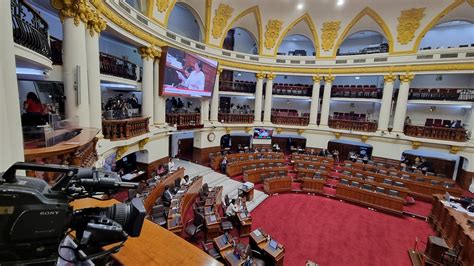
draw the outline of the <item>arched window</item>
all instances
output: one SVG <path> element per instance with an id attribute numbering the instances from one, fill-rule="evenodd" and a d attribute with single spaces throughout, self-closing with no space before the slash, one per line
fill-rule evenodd
<path id="1" fill-rule="evenodd" d="M 278 48 L 278 55 L 285 55 L 306 56 L 310 56 L 315 55 L 315 50 L 314 45 L 310 38 L 306 37 L 305 35 L 299 34 L 293 34 L 285 37 Z"/>
<path id="2" fill-rule="evenodd" d="M 146 1 L 140 0 L 125 0 L 125 2 L 129 4 L 132 7 L 142 13 L 146 10 Z"/>
<path id="3" fill-rule="evenodd" d="M 458 20 L 451 21 L 445 22 L 439 24 L 428 31 L 423 38 L 421 42 L 419 47 L 424 50 L 429 49 L 434 49 L 453 48 L 470 46 L 474 47 L 474 23 L 468 21 Z"/>
<path id="4" fill-rule="evenodd" d="M 243 53 L 254 54 L 258 54 L 258 48 L 257 41 L 253 34 L 247 30 L 239 27 L 236 27 L 229 30 L 224 41 L 223 48 L 225 49 Z"/>
<path id="5" fill-rule="evenodd" d="M 388 52 L 389 47 L 386 39 L 383 35 L 378 32 L 374 31 L 359 31 L 348 36 L 344 40 L 339 47 L 337 55 L 348 55 L 361 54 L 380 53 L 384 53 Z"/>
<path id="6" fill-rule="evenodd" d="M 180 2 L 175 4 L 173 9 L 170 14 L 167 26 L 168 29 L 180 35 L 196 41 L 202 41 L 202 25 L 203 25 L 199 17 L 195 11 L 190 7 L 186 4 Z"/>

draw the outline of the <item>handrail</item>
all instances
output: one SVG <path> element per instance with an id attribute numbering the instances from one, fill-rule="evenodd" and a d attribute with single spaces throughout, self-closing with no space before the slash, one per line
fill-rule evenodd
<path id="1" fill-rule="evenodd" d="M 173 113 L 169 114 L 166 114 L 166 122 L 169 124 L 179 126 L 196 126 L 200 125 L 200 113 Z"/>
<path id="2" fill-rule="evenodd" d="M 126 60 L 106 53 L 100 52 L 100 70 L 101 74 L 110 75 L 137 81 L 141 80 L 141 73 L 140 69 L 137 65 Z M 139 73 L 137 76 L 137 72 Z"/>
<path id="3" fill-rule="evenodd" d="M 309 125 L 309 117 L 307 116 L 300 116 L 282 115 L 272 114 L 271 117 L 271 122 L 275 124 L 286 125 L 305 126 Z"/>
<path id="4" fill-rule="evenodd" d="M 467 141 L 467 134 L 466 129 L 462 128 L 456 128 L 434 127 L 421 126 L 411 125 L 405 125 L 405 134 L 409 136 L 434 139 L 452 141 L 464 142 Z"/>
<path id="5" fill-rule="evenodd" d="M 136 117 L 138 118 L 133 118 L 117 120 L 102 120 L 102 126 L 104 138 L 112 140 L 112 141 L 119 140 L 129 139 L 149 132 L 149 117 Z"/>
<path id="6" fill-rule="evenodd" d="M 219 82 L 219 90 L 222 91 L 238 92 L 247 93 L 255 93 L 256 89 L 256 84 L 255 82 L 247 81 L 229 81 L 223 80 Z"/>
<path id="7" fill-rule="evenodd" d="M 329 121 L 328 125 L 330 128 L 339 129 L 352 130 L 356 131 L 369 132 L 376 132 L 377 126 L 377 122 L 375 121 L 362 121 L 354 120 L 336 119 L 330 118 Z"/>
<path id="8" fill-rule="evenodd" d="M 409 92 L 409 100 L 424 100 L 445 101 L 474 101 L 474 89 L 464 88 L 411 88 Z"/>
<path id="9" fill-rule="evenodd" d="M 254 121 L 254 115 L 252 114 L 241 114 L 223 113 L 219 113 L 218 116 L 218 121 L 220 121 L 222 123 L 231 123 L 248 124 L 252 124 Z"/>
<path id="10" fill-rule="evenodd" d="M 48 58 L 51 58 L 51 52 L 48 28 L 49 28 L 47 23 L 35 10 L 22 0 L 11 0 L 11 5 L 12 21 L 14 42 L 38 53 Z"/>
<path id="11" fill-rule="evenodd" d="M 331 90 L 331 97 L 344 98 L 362 98 L 381 99 L 382 97 L 382 89 L 378 88 L 365 87 L 359 88 L 361 87 L 333 87 Z"/>

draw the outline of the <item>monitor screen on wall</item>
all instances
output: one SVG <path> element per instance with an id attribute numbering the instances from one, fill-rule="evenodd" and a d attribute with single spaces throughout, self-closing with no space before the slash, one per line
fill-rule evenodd
<path id="1" fill-rule="evenodd" d="M 216 61 L 171 47 L 167 47 L 163 48 L 164 54 L 162 58 L 160 70 L 160 96 L 166 96 L 200 97 L 211 97 L 214 86 L 218 62 Z"/>
<path id="2" fill-rule="evenodd" d="M 271 139 L 272 137 L 273 131 L 272 129 L 256 128 L 254 130 L 254 139 Z"/>

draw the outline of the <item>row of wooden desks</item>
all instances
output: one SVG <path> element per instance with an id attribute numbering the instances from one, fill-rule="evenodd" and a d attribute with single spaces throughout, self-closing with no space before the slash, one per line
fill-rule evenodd
<path id="1" fill-rule="evenodd" d="M 225 155 L 227 158 L 228 162 L 241 161 L 245 161 L 254 160 L 259 158 L 272 159 L 284 159 L 284 154 L 279 152 L 263 152 L 259 153 L 239 153 L 229 154 Z M 220 168 L 220 164 L 223 159 L 224 155 L 220 155 L 221 156 L 216 156 L 212 158 L 211 159 L 211 166 L 214 170 L 218 170 Z"/>
<path id="2" fill-rule="evenodd" d="M 170 231 L 174 233 L 178 233 L 182 232 L 183 228 L 185 215 L 190 206 L 192 205 L 199 192 L 199 190 L 202 186 L 203 176 L 197 176 L 190 185 L 181 189 L 175 194 L 173 198 L 168 212 L 167 227 Z"/>
<path id="3" fill-rule="evenodd" d="M 242 174 L 244 170 L 251 169 L 255 169 L 267 167 L 272 167 L 282 165 L 282 166 L 287 162 L 283 159 L 258 159 L 260 160 L 256 160 L 240 161 L 236 162 L 228 163 L 226 167 L 226 172 L 228 176 L 232 177 L 237 176 Z"/>

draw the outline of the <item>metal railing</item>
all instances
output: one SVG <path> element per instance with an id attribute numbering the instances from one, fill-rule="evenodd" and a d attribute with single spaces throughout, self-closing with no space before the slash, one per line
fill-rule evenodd
<path id="1" fill-rule="evenodd" d="M 474 89 L 447 88 L 432 88 L 430 89 L 426 88 L 410 88 L 409 100 L 425 100 L 448 101 L 474 101 Z"/>

